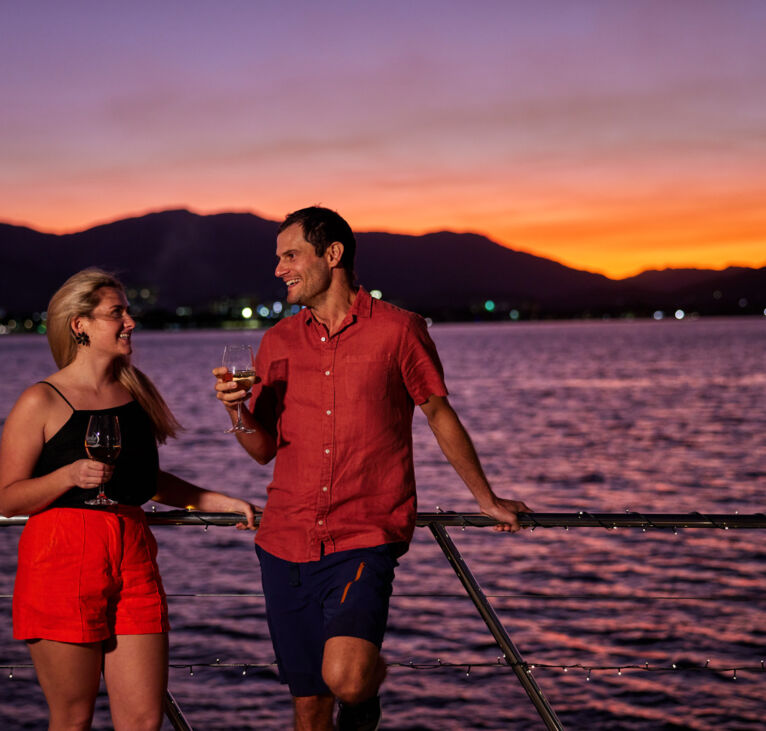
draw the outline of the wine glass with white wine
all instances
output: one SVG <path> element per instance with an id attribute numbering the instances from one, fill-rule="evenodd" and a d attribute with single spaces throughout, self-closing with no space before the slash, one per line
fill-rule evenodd
<path id="1" fill-rule="evenodd" d="M 255 383 L 254 359 L 252 350 L 249 345 L 226 345 L 224 351 L 222 365 L 228 371 L 223 376 L 224 382 L 233 381 L 243 390 L 249 391 Z M 241 412 L 241 400 L 237 405 L 237 422 L 223 433 L 254 433 L 254 430 L 250 429 L 242 423 Z"/>
<path id="2" fill-rule="evenodd" d="M 118 417 L 113 414 L 94 414 L 90 416 L 85 438 L 85 448 L 89 458 L 96 461 L 108 464 L 114 464 L 120 452 L 121 446 L 121 437 Z M 98 495 L 94 498 L 84 502 L 89 505 L 114 505 L 118 502 L 106 496 L 104 489 L 104 483 L 100 483 Z"/>

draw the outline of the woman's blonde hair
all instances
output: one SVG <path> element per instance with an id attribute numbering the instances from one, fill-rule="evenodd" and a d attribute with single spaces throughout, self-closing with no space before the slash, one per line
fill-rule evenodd
<path id="1" fill-rule="evenodd" d="M 88 268 L 73 275 L 58 289 L 49 302 L 47 313 L 47 336 L 54 361 L 60 369 L 70 364 L 76 356 L 77 348 L 71 321 L 78 317 L 90 316 L 102 299 L 101 288 L 113 288 L 125 295 L 124 285 L 113 275 L 97 268 Z M 150 379 L 138 369 L 131 365 L 129 358 L 121 357 L 115 361 L 115 377 L 130 393 L 148 414 L 152 422 L 154 434 L 158 442 L 164 443 L 168 437 L 175 437 L 180 425 Z"/>

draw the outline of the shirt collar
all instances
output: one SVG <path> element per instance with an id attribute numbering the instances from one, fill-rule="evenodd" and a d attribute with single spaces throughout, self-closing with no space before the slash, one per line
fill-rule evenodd
<path id="1" fill-rule="evenodd" d="M 372 314 L 373 299 L 367 291 L 363 287 L 359 286 L 355 299 L 344 321 L 346 326 L 355 320 L 360 317 L 369 319 Z M 311 324 L 314 320 L 308 307 L 304 307 L 302 312 L 304 317 L 305 324 Z"/>
<path id="2" fill-rule="evenodd" d="M 350 311 L 350 314 L 357 317 L 370 318 L 372 313 L 372 298 L 364 288 L 360 286 L 357 291 L 357 295 Z"/>

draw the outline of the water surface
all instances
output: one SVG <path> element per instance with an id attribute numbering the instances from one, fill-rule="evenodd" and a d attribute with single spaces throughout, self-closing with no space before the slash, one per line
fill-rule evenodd
<path id="1" fill-rule="evenodd" d="M 497 493 L 522 499 L 537 511 L 763 512 L 766 489 L 766 318 L 683 321 L 438 325 L 431 330 L 443 359 L 452 401 L 471 434 Z M 594 529 L 537 529 L 513 537 L 479 529 L 449 529 L 524 658 L 539 665 L 534 675 L 567 729 L 757 729 L 766 711 L 766 674 L 759 669 L 766 656 L 764 531 L 687 530 L 654 532 Z M 290 699 L 275 678 L 251 536 L 224 528 L 156 527 L 171 612 L 171 688 L 193 726 L 200 729 L 284 729 L 290 727 Z M 383 693 L 385 729 L 537 729 L 542 723 L 509 669 L 497 665 L 499 651 L 426 528 L 417 530 L 411 551 L 400 562 L 384 653 L 392 664 Z M 187 429 L 180 438 L 160 451 L 163 467 L 193 481 L 261 501 L 271 470 L 251 462 L 231 436 L 220 433 L 228 422 L 212 393 L 210 370 L 218 361 L 231 332 L 137 333 L 135 361 L 153 378 Z M 440 453 L 421 414 L 416 414 L 414 433 L 420 510 L 476 511 L 472 499 Z M 54 371 L 44 338 L 0 337 L 0 415 L 3 419 L 22 388 Z M 30 669 L 16 667 L 12 681 L 0 674 L 0 728 L 45 728 L 44 704 Z M 11 640 L 10 605 L 18 528 L 0 529 L 0 665 L 28 663 L 24 645 Z M 102 697 L 94 728 L 111 727 Z"/>

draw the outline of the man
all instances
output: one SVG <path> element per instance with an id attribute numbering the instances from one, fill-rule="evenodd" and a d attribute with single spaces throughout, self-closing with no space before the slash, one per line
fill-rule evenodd
<path id="1" fill-rule="evenodd" d="M 363 288 L 354 286 L 353 268 L 356 243 L 349 225 L 334 211 L 313 206 L 290 214 L 278 229 L 276 276 L 285 282 L 288 302 L 306 307 L 264 334 L 256 359 L 257 382 L 249 409 L 243 409 L 243 419 L 253 432 L 236 436 L 253 459 L 264 465 L 276 456 L 274 473 L 256 542 L 261 566 L 268 621 L 282 681 L 288 683 L 294 699 L 295 729 L 331 730 L 335 697 L 340 701 L 337 729 L 378 729 L 380 719 L 378 691 L 386 672 L 380 652 L 397 558 L 406 551 L 414 529 L 416 506 L 412 451 L 412 417 L 415 403 L 422 409 L 442 451 L 474 496 L 482 512 L 498 520 L 495 530 L 518 531 L 518 512 L 529 510 L 523 502 L 498 498 L 488 484 L 470 438 L 448 402 L 440 360 L 422 317 L 372 298 Z M 248 395 L 234 383 L 223 381 L 224 370 L 215 368 L 217 394 L 235 421 L 237 404 Z"/>

